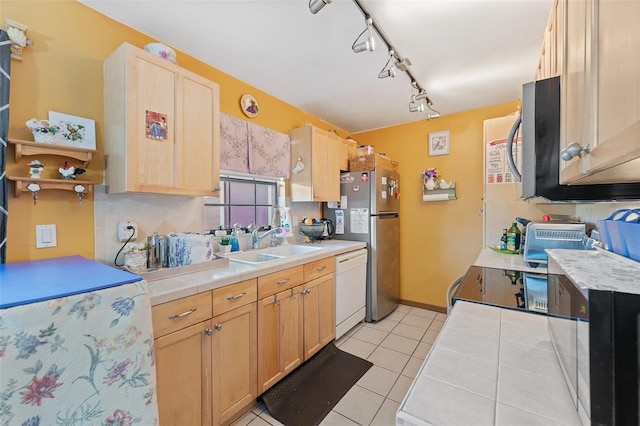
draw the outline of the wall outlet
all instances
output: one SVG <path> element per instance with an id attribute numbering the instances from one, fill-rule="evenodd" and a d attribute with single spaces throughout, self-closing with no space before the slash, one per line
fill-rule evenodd
<path id="1" fill-rule="evenodd" d="M 131 221 L 119 221 L 117 225 L 117 233 L 118 241 L 123 242 L 127 241 L 131 237 L 131 241 L 135 241 L 138 235 L 138 228 L 136 223 Z M 129 229 L 132 227 L 134 229 Z"/>

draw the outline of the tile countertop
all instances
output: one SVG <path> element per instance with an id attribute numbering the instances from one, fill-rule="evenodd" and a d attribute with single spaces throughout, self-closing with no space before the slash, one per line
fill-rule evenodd
<path id="1" fill-rule="evenodd" d="M 211 269 L 150 281 L 148 287 L 152 306 L 214 289 L 288 268 L 304 264 L 316 260 L 337 255 L 366 247 L 366 243 L 342 240 L 324 240 L 313 244 L 314 247 L 321 247 L 326 249 L 275 260 L 256 265 L 233 262 L 229 262 L 228 266 Z"/>
<path id="2" fill-rule="evenodd" d="M 459 301 L 454 306 L 428 356 L 421 367 L 396 414 L 396 426 L 423 425 L 513 425 L 536 424 L 551 426 L 556 425 L 582 425 L 578 415 L 558 362 L 548 333 L 546 316 L 467 302 Z"/>
<path id="3" fill-rule="evenodd" d="M 553 260 L 549 266 L 549 273 L 565 273 L 580 288 L 584 290 L 590 289 L 607 291 L 612 290 L 634 294 L 640 294 L 640 262 L 600 249 L 592 251 L 551 249 L 547 251 L 549 258 Z M 562 271 L 557 270 L 559 266 Z"/>
<path id="4" fill-rule="evenodd" d="M 488 248 L 484 248 L 480 253 L 473 265 L 477 266 L 520 271 L 546 274 L 547 270 L 546 265 L 542 264 L 536 268 L 529 267 L 527 262 L 524 261 L 522 255 L 506 254 L 498 253 Z"/>

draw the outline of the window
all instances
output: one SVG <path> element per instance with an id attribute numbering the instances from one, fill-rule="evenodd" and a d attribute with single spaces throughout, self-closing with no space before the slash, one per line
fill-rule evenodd
<path id="1" fill-rule="evenodd" d="M 229 229 L 236 223 L 246 226 L 250 223 L 254 223 L 260 226 L 271 226 L 278 193 L 278 182 L 251 178 L 221 176 L 221 189 L 219 197 L 204 197 L 204 218 L 205 230 L 218 229 Z"/>

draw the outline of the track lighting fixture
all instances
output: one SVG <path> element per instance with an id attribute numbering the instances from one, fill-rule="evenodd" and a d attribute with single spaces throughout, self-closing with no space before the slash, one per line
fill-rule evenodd
<path id="1" fill-rule="evenodd" d="M 414 100 L 412 100 L 409 105 L 409 111 L 412 112 L 423 112 L 424 110 L 424 105 L 422 102 Z"/>
<path id="2" fill-rule="evenodd" d="M 396 64 L 395 66 L 396 59 L 394 55 L 394 50 L 390 48 L 389 53 L 389 59 L 384 67 L 378 75 L 379 79 L 390 77 L 396 77 Z"/>
<path id="3" fill-rule="evenodd" d="M 354 53 L 359 53 L 365 51 L 375 51 L 375 41 L 373 37 L 372 28 L 373 20 L 367 16 L 366 21 L 367 28 L 359 35 L 352 45 L 352 49 Z M 359 41 L 365 33 L 366 35 L 366 40 Z"/>
<path id="4" fill-rule="evenodd" d="M 358 36 L 352 45 L 352 52 L 357 53 L 375 50 L 375 41 L 373 35 L 374 29 L 388 50 L 389 54 L 389 59 L 378 75 L 379 79 L 390 77 L 395 77 L 399 71 L 406 73 L 410 79 L 412 89 L 409 107 L 409 112 L 424 112 L 427 108 L 430 112 L 427 116 L 428 120 L 434 118 L 440 117 L 440 113 L 432 108 L 432 103 L 424 89 L 420 87 L 416 81 L 415 77 L 409 68 L 412 64 L 408 58 L 402 56 L 394 47 L 381 27 L 375 22 L 370 10 L 366 5 L 364 0 L 352 0 L 365 17 L 366 28 Z M 309 9 L 312 14 L 316 14 L 334 0 L 309 0 Z"/>
<path id="5" fill-rule="evenodd" d="M 419 93 L 417 94 L 413 97 L 414 99 L 419 101 L 427 99 L 427 95 L 425 90 L 423 89 L 419 89 Z"/>
<path id="6" fill-rule="evenodd" d="M 319 12 L 325 6 L 333 1 L 334 0 L 309 0 L 309 9 L 312 14 L 315 14 Z"/>

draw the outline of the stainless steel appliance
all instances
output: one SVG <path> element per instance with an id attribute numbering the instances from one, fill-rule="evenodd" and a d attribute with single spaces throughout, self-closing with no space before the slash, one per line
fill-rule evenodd
<path id="1" fill-rule="evenodd" d="M 574 283 L 554 262 L 550 262 L 548 271 L 549 327 L 552 342 L 571 393 L 573 402 L 582 418 L 586 417 L 592 425 L 640 425 L 640 294 L 632 294 L 603 289 L 585 289 Z"/>
<path id="2" fill-rule="evenodd" d="M 364 172 L 350 172 L 341 174 L 341 203 L 323 203 L 323 216 L 334 221 L 336 230 L 332 238 L 366 242 L 368 250 L 366 322 L 380 320 L 389 314 L 398 306 L 399 300 L 400 271 L 399 248 L 399 174 L 394 171 L 378 169 Z"/>
<path id="3" fill-rule="evenodd" d="M 585 185 L 563 185 L 559 184 L 560 165 L 560 76 L 547 79 L 540 80 L 523 85 L 522 104 L 522 113 L 515 121 L 507 140 L 507 159 L 510 167 L 516 178 L 521 175 L 522 181 L 522 198 L 543 197 L 552 201 L 598 201 L 636 199 L 640 198 L 640 184 L 636 183 Z M 513 157 L 508 154 L 513 152 L 513 141 L 521 125 L 522 137 L 522 170 L 517 170 Z"/>
<path id="4" fill-rule="evenodd" d="M 461 280 L 455 282 L 450 292 L 453 305 L 458 299 L 501 307 L 543 313 L 547 313 L 547 288 L 546 275 L 527 272 L 475 266 L 471 266 Z"/>

